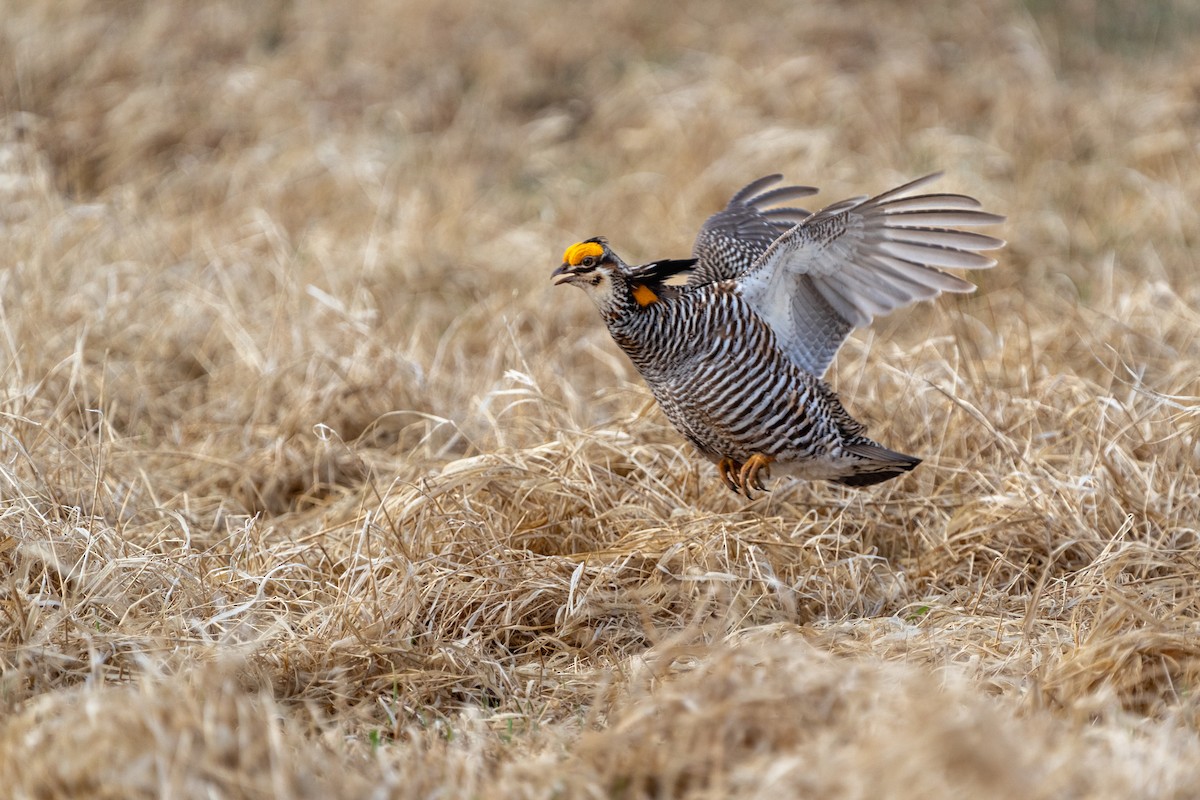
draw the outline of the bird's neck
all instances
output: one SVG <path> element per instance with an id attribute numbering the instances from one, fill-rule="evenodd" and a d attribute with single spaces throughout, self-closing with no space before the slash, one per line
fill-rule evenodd
<path id="1" fill-rule="evenodd" d="M 645 287 L 636 284 L 632 285 L 624 278 L 614 278 L 613 291 L 601 301 L 597 302 L 597 306 L 606 324 L 611 330 L 638 323 L 638 319 L 650 303 L 659 300 L 658 296 Z M 654 295 L 653 301 L 649 295 Z"/>

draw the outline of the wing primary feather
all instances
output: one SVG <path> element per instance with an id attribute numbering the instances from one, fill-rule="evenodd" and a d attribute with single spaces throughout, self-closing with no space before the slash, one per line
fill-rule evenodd
<path id="1" fill-rule="evenodd" d="M 813 219 L 822 219 L 832 217 L 858 207 L 862 205 L 868 198 L 865 196 L 856 196 L 833 204 L 819 211 L 813 215 Z"/>
<path id="2" fill-rule="evenodd" d="M 878 203 L 876 198 L 872 198 L 872 204 L 888 210 L 912 210 L 925 208 L 934 209 L 945 209 L 972 210 L 981 208 L 981 203 L 976 199 L 965 195 L 948 193 L 934 193 L 894 199 Z"/>
<path id="3" fill-rule="evenodd" d="M 936 245 L 926 244 L 915 245 L 889 239 L 879 243 L 878 248 L 887 254 L 931 266 L 970 269 L 985 269 L 995 265 L 995 260 L 975 253 Z"/>
<path id="4" fill-rule="evenodd" d="M 943 225 L 961 225 L 970 226 L 996 224 L 1006 221 L 1006 217 L 981 211 L 940 209 L 902 211 L 887 211 L 888 226 L 898 228 Z"/>
<path id="5" fill-rule="evenodd" d="M 997 249 L 1005 245 L 1004 241 L 984 234 L 950 229 L 909 227 L 903 228 L 893 228 L 889 226 L 886 230 L 886 239 L 909 244 L 939 246 L 975 250 L 988 250 Z"/>
<path id="6" fill-rule="evenodd" d="M 963 293 L 975 291 L 975 285 L 955 275 L 902 259 L 878 253 L 873 259 L 880 268 L 887 270 L 911 284 L 927 286 L 934 290 Z"/>
<path id="7" fill-rule="evenodd" d="M 744 202 L 748 206 L 759 206 L 776 202 L 810 196 L 818 193 L 819 189 L 809 186 L 794 185 L 777 188 L 755 196 Z"/>
<path id="8" fill-rule="evenodd" d="M 871 198 L 871 202 L 876 205 L 882 204 L 890 199 L 899 195 L 905 194 L 919 187 L 933 182 L 942 177 L 943 172 L 938 171 L 913 180 Z"/>
<path id="9" fill-rule="evenodd" d="M 782 174 L 776 173 L 759 178 L 747 185 L 733 195 L 726 207 L 728 208 L 741 205 L 746 205 L 745 201 L 758 193 L 762 190 L 782 180 L 783 178 Z"/>
<path id="10" fill-rule="evenodd" d="M 735 277 L 742 297 L 774 331 L 783 348 L 797 365 L 818 375 L 823 373 L 851 329 L 869 323 L 872 318 L 944 292 L 966 293 L 975 290 L 973 283 L 939 268 L 987 269 L 997 261 L 983 253 L 1004 246 L 1003 239 L 958 228 L 995 224 L 1005 217 L 980 210 L 980 202 L 966 195 L 949 193 L 912 194 L 941 175 L 934 172 L 870 198 L 858 197 L 837 202 L 803 219 L 768 245 L 751 265 Z M 755 217 L 775 225 L 796 219 L 788 210 L 772 209 Z"/>

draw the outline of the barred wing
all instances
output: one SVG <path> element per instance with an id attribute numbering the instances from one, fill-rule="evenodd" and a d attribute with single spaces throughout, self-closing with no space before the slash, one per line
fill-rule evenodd
<path id="1" fill-rule="evenodd" d="M 976 286 L 939 268 L 983 269 L 995 266 L 995 260 L 979 253 L 1003 247 L 1003 240 L 951 226 L 976 226 L 1002 222 L 1004 217 L 981 211 L 977 199 L 957 194 L 906 195 L 940 177 L 936 172 L 869 199 L 855 198 L 837 203 L 811 216 L 774 241 L 738 279 L 743 297 L 773 329 L 781 345 L 798 366 L 818 376 L 824 373 L 851 329 L 868 325 L 874 317 L 945 292 L 972 292 Z"/>
<path id="2" fill-rule="evenodd" d="M 782 175 L 774 174 L 756 180 L 736 193 L 724 209 L 708 218 L 702 227 L 695 241 L 692 255 L 698 259 L 697 266 L 689 278 L 688 285 L 698 285 L 720 280 L 732 280 L 745 271 L 780 236 L 809 215 L 808 211 L 798 208 L 762 208 L 767 205 L 815 194 L 817 189 L 806 186 L 786 186 L 767 190 L 782 179 Z"/>

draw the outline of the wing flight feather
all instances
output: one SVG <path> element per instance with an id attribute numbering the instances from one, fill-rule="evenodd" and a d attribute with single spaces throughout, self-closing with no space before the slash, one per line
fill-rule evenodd
<path id="1" fill-rule="evenodd" d="M 714 281 L 734 279 L 759 257 L 781 235 L 811 214 L 806 209 L 786 207 L 768 208 L 764 206 L 812 195 L 818 190 L 807 186 L 786 186 L 768 189 L 782 179 L 782 175 L 774 174 L 757 179 L 734 194 L 724 209 L 708 218 L 697 235 L 693 250 L 698 262 L 689 279 L 689 285 L 700 285 Z"/>
<path id="2" fill-rule="evenodd" d="M 939 268 L 984 269 L 994 266 L 996 260 L 983 253 L 1003 247 L 1003 239 L 957 228 L 1000 223 L 1005 217 L 983 211 L 976 199 L 961 194 L 910 194 L 941 176 L 935 172 L 868 199 L 860 197 L 838 202 L 800 221 L 764 248 L 752 265 L 736 277 L 743 297 L 775 332 L 783 348 L 798 366 L 820 377 L 851 330 L 869 324 L 873 318 L 944 292 L 971 292 L 976 286 Z M 769 184 L 762 178 L 733 197 L 761 217 L 754 204 L 769 194 L 749 197 Z"/>

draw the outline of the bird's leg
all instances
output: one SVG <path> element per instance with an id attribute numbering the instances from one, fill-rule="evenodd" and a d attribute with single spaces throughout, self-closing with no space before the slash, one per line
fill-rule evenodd
<path id="1" fill-rule="evenodd" d="M 767 491 L 762 481 L 762 477 L 769 477 L 770 471 L 769 465 L 773 461 L 773 457 L 757 453 L 751 456 L 740 469 L 737 479 L 737 483 L 747 498 L 752 499 L 750 490 Z"/>
<path id="2" fill-rule="evenodd" d="M 729 457 L 722 457 L 717 466 L 720 477 L 724 484 L 732 491 L 736 494 L 741 494 L 741 489 L 737 479 L 742 468 L 742 464 Z"/>

